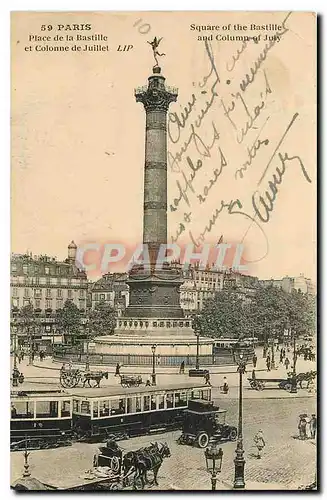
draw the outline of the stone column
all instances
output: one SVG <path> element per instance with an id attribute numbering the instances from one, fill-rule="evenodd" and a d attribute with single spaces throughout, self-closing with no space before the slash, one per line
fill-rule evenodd
<path id="1" fill-rule="evenodd" d="M 165 84 L 165 79 L 161 72 L 161 67 L 153 67 L 153 75 L 148 78 L 148 86 L 140 88 L 135 90 L 136 101 L 143 103 L 146 113 L 145 158 L 144 189 L 143 241 L 149 248 L 151 259 L 155 257 L 158 247 L 162 244 L 167 243 L 167 131 L 166 127 L 167 119 L 167 114 L 170 103 L 177 100 L 177 90 L 169 88 Z"/>

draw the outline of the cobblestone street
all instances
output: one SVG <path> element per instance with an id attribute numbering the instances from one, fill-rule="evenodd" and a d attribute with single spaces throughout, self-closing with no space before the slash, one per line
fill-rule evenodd
<path id="1" fill-rule="evenodd" d="M 295 398 L 291 399 L 244 400 L 244 444 L 246 464 L 245 469 L 245 477 L 248 489 L 296 489 L 303 484 L 310 484 L 314 478 L 316 455 L 315 442 L 310 439 L 303 441 L 296 439 L 297 431 L 298 415 L 303 412 L 310 414 L 315 411 L 315 398 Z M 169 433 L 140 437 L 118 442 L 124 450 L 134 450 L 155 441 L 168 442 L 172 457 L 165 459 L 159 473 L 159 490 L 175 489 L 196 490 L 207 490 L 211 488 L 210 476 L 205 469 L 204 451 L 198 448 L 177 444 L 176 440 L 180 434 L 180 430 Z M 83 477 L 84 472 L 92 466 L 92 459 L 98 445 L 77 443 L 73 447 L 41 451 L 32 451 L 29 460 L 32 475 L 47 483 L 58 484 L 65 478 L 74 482 Z M 224 453 L 222 469 L 216 489 L 228 489 L 232 487 L 234 471 L 235 442 L 222 444 Z M 231 399 L 216 402 L 228 410 L 226 421 L 237 426 L 237 400 Z M 23 473 L 23 452 L 15 452 L 11 454 L 12 466 L 12 482 Z M 266 443 L 261 461 L 254 456 L 256 450 L 253 446 L 253 435 L 262 428 Z"/>

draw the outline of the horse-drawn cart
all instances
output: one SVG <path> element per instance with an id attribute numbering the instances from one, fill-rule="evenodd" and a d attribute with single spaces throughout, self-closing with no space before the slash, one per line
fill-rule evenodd
<path id="1" fill-rule="evenodd" d="M 94 473 L 100 469 L 111 476 L 110 490 L 119 490 L 131 488 L 135 490 L 143 490 L 146 485 L 150 486 L 157 485 L 157 475 L 164 459 L 170 456 L 170 451 L 167 443 L 152 443 L 147 447 L 141 448 L 136 451 L 130 451 L 124 454 L 123 451 L 114 440 L 107 442 L 106 446 L 99 447 L 99 453 L 94 456 L 93 461 Z"/>
<path id="2" fill-rule="evenodd" d="M 277 378 L 248 378 L 249 383 L 251 388 L 257 390 L 261 390 L 265 389 L 267 384 L 274 383 L 278 385 L 278 388 L 288 391 L 290 391 L 292 387 L 292 380 L 293 374 L 289 371 L 287 379 Z M 316 376 L 316 371 L 311 371 L 306 373 L 300 373 L 296 375 L 296 382 L 297 386 L 301 389 L 303 388 L 302 384 L 305 380 L 307 383 L 307 390 L 313 382 Z"/>
<path id="3" fill-rule="evenodd" d="M 121 375 L 121 386 L 124 387 L 131 387 L 135 386 L 137 387 L 143 384 L 143 381 L 141 376 L 139 375 L 135 376 L 129 375 Z"/>
<path id="4" fill-rule="evenodd" d="M 108 372 L 84 370 L 78 368 L 74 368 L 70 366 L 67 369 L 64 364 L 60 371 L 60 383 L 62 387 L 67 388 L 73 388 L 77 386 L 81 381 L 83 384 L 84 388 L 87 382 L 89 387 L 100 387 L 100 383 L 103 377 L 104 378 L 108 379 Z"/>

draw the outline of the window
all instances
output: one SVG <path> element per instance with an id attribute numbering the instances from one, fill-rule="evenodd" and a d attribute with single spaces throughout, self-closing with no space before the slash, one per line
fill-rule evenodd
<path id="1" fill-rule="evenodd" d="M 109 416 L 110 414 L 109 405 L 109 401 L 107 400 L 103 400 L 99 402 L 99 406 L 100 416 Z"/>
<path id="2" fill-rule="evenodd" d="M 13 297 L 17 297 L 18 295 L 18 289 L 17 288 L 13 288 L 12 291 L 12 295 Z"/>
<path id="3" fill-rule="evenodd" d="M 36 309 L 40 309 L 40 304 L 41 304 L 39 299 L 36 299 L 35 302 L 35 307 Z"/>
<path id="4" fill-rule="evenodd" d="M 46 297 L 51 297 L 51 289 L 46 289 Z"/>
<path id="5" fill-rule="evenodd" d="M 192 399 L 202 399 L 202 391 L 200 390 L 193 390 L 192 393 Z"/>
<path id="6" fill-rule="evenodd" d="M 19 301 L 18 297 L 17 299 L 14 299 L 16 298 L 12 299 L 12 306 L 15 307 L 19 307 Z"/>
<path id="7" fill-rule="evenodd" d="M 39 277 L 35 277 L 35 284 L 38 285 L 40 284 L 40 278 Z"/>
<path id="8" fill-rule="evenodd" d="M 97 401 L 93 401 L 93 412 L 92 414 L 94 418 L 97 418 L 99 415 L 99 402 Z"/>
<path id="9" fill-rule="evenodd" d="M 24 291 L 24 297 L 29 297 L 30 295 L 30 289 L 29 288 L 25 288 Z"/>
<path id="10" fill-rule="evenodd" d="M 202 399 L 209 401 L 210 401 L 211 397 L 209 396 L 211 396 L 210 392 L 211 392 L 208 388 L 207 390 L 203 390 L 202 393 Z"/>
<path id="11" fill-rule="evenodd" d="M 156 410 L 156 407 L 157 399 L 156 395 L 152 395 L 151 398 L 151 402 L 150 404 L 151 410 Z"/>
<path id="12" fill-rule="evenodd" d="M 179 392 L 175 393 L 175 407 L 183 407 L 187 406 L 187 395 L 186 391 L 181 391 L 183 392 Z"/>
<path id="13" fill-rule="evenodd" d="M 72 298 L 72 290 L 69 289 L 68 292 L 68 298 Z"/>
<path id="14" fill-rule="evenodd" d="M 79 413 L 80 411 L 80 401 L 78 400 L 73 400 L 73 412 L 75 413 Z"/>
<path id="15" fill-rule="evenodd" d="M 166 396 L 166 402 L 167 408 L 173 408 L 174 404 L 174 398 L 173 393 L 167 393 Z"/>
<path id="16" fill-rule="evenodd" d="M 16 272 L 17 270 L 17 264 L 16 263 L 12 263 L 11 266 L 11 268 L 12 272 Z"/>
<path id="17" fill-rule="evenodd" d="M 45 275 L 49 275 L 50 271 L 49 267 L 46 266 L 44 269 L 45 273 Z"/>
<path id="18" fill-rule="evenodd" d="M 164 395 L 159 395 L 158 398 L 158 408 L 160 409 L 164 409 L 165 397 Z"/>
<path id="19" fill-rule="evenodd" d="M 126 412 L 129 413 L 134 413 L 135 411 L 135 398 L 131 397 L 128 397 L 126 400 Z"/>
<path id="20" fill-rule="evenodd" d="M 50 279 L 51 281 L 51 279 L 48 275 L 46 278 L 46 285 L 50 285 L 51 283 Z"/>
<path id="21" fill-rule="evenodd" d="M 23 272 L 24 274 L 28 274 L 28 266 L 29 265 L 25 264 L 23 266 Z"/>
<path id="22" fill-rule="evenodd" d="M 126 412 L 125 405 L 125 398 L 121 398 L 119 399 L 115 399 L 110 401 L 111 405 L 111 413 L 112 415 L 123 414 Z"/>
<path id="23" fill-rule="evenodd" d="M 36 407 L 36 418 L 57 418 L 58 416 L 58 401 L 36 401 L 35 405 Z"/>
<path id="24" fill-rule="evenodd" d="M 62 299 L 57 299 L 56 303 L 56 307 L 57 309 L 61 309 L 63 305 L 63 303 Z"/>
<path id="25" fill-rule="evenodd" d="M 106 300 L 105 299 L 105 294 L 100 294 L 100 301 Z"/>
<path id="26" fill-rule="evenodd" d="M 62 297 L 62 289 L 57 289 L 57 297 L 60 298 Z"/>
<path id="27" fill-rule="evenodd" d="M 46 302 L 46 309 L 51 309 L 52 307 L 52 301 L 51 299 L 47 299 Z"/>
<path id="28" fill-rule="evenodd" d="M 34 414 L 34 403 L 32 402 L 27 402 L 19 401 L 17 402 L 13 402 L 11 405 L 11 418 L 33 418 Z"/>
<path id="29" fill-rule="evenodd" d="M 66 401 L 61 401 L 61 416 L 64 417 L 69 417 L 70 415 L 70 407 L 71 409 L 70 401 L 68 400 Z"/>
<path id="30" fill-rule="evenodd" d="M 37 298 L 41 298 L 42 296 L 42 290 L 40 289 L 34 289 L 34 297 Z"/>
<path id="31" fill-rule="evenodd" d="M 90 402 L 85 400 L 81 401 L 80 413 L 90 415 Z"/>
<path id="32" fill-rule="evenodd" d="M 149 411 L 150 409 L 150 396 L 144 396 L 143 403 L 143 411 Z"/>
<path id="33" fill-rule="evenodd" d="M 61 271 L 61 270 L 60 266 L 57 266 L 56 271 L 57 271 L 57 275 L 60 275 Z"/>
<path id="34" fill-rule="evenodd" d="M 84 291 L 82 288 L 79 292 L 79 296 L 80 298 L 84 298 Z"/>
<path id="35" fill-rule="evenodd" d="M 23 306 L 26 306 L 30 304 L 30 300 L 28 299 L 24 299 L 23 302 Z"/>

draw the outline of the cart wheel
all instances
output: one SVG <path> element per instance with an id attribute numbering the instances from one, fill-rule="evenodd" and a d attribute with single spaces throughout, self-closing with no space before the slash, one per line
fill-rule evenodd
<path id="1" fill-rule="evenodd" d="M 260 391 L 264 389 L 264 383 L 258 383 L 257 386 L 257 390 L 258 390 Z"/>
<path id="2" fill-rule="evenodd" d="M 114 483 L 113 483 L 109 486 L 109 490 L 122 490 L 123 488 L 122 484 L 117 482 Z"/>
<path id="3" fill-rule="evenodd" d="M 208 445 L 209 441 L 209 437 L 207 433 L 206 432 L 202 432 L 198 435 L 197 439 L 197 443 L 200 448 L 206 448 Z"/>
<path id="4" fill-rule="evenodd" d="M 287 391 L 290 391 L 292 387 L 292 384 L 290 383 L 286 383 L 283 388 Z"/>
<path id="5" fill-rule="evenodd" d="M 136 477 L 138 478 L 134 478 L 133 487 L 134 490 L 143 490 L 144 488 L 144 486 L 143 481 L 141 477 Z"/>
<path id="6" fill-rule="evenodd" d="M 237 433 L 236 429 L 231 429 L 230 433 L 229 434 L 229 440 L 231 441 L 235 441 L 237 438 Z"/>
<path id="7" fill-rule="evenodd" d="M 120 467 L 120 463 L 118 458 L 117 456 L 113 456 L 111 459 L 110 468 L 111 466 L 112 471 L 117 473 L 118 472 Z"/>
<path id="8" fill-rule="evenodd" d="M 71 375 L 67 374 L 66 375 L 61 377 L 60 380 L 61 385 L 65 388 L 71 388 L 75 387 L 75 377 Z"/>

